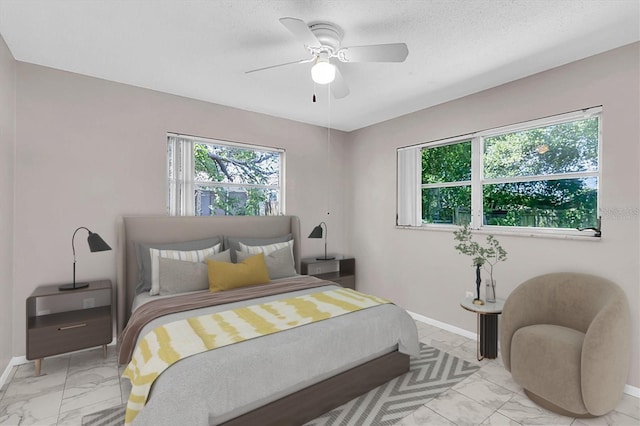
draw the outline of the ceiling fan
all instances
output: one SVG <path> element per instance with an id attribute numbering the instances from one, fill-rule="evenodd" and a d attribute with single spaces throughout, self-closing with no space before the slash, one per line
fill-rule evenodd
<path id="1" fill-rule="evenodd" d="M 344 47 L 340 47 L 343 34 L 340 28 L 329 22 L 316 22 L 308 24 L 298 18 L 284 17 L 279 20 L 293 35 L 297 40 L 303 43 L 305 48 L 311 56 L 309 58 L 251 70 L 245 73 L 251 73 L 294 64 L 315 63 L 311 69 L 312 79 L 319 84 L 326 84 L 331 83 L 331 91 L 335 98 L 343 98 L 349 94 L 349 89 L 343 78 L 337 65 L 335 59 L 342 63 L 357 62 L 403 62 L 408 54 L 408 49 L 405 43 L 398 43 Z"/>

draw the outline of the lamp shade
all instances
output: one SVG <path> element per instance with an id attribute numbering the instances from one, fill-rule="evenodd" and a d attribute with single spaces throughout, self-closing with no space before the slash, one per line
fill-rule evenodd
<path id="1" fill-rule="evenodd" d="M 87 240 L 91 252 L 95 252 L 106 251 L 111 250 L 111 248 L 97 233 L 93 233 L 89 230 L 89 235 Z"/>
<path id="2" fill-rule="evenodd" d="M 335 78 L 336 70 L 335 66 L 329 62 L 328 58 L 319 57 L 315 65 L 311 69 L 312 80 L 318 84 L 327 84 L 333 82 Z"/>
<path id="3" fill-rule="evenodd" d="M 322 238 L 323 236 L 323 230 L 321 226 L 322 225 L 319 225 L 315 227 L 314 228 L 310 234 L 309 234 L 308 238 Z"/>

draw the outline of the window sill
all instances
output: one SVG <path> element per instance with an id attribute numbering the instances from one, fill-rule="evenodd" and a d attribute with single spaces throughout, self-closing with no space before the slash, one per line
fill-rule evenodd
<path id="1" fill-rule="evenodd" d="M 590 242 L 598 242 L 602 240 L 602 237 L 597 237 L 588 234 L 582 235 L 563 234 L 550 231 L 546 231 L 516 230 L 510 230 L 502 228 L 498 228 L 490 230 L 486 229 L 478 230 L 472 230 L 473 234 L 482 235 L 507 236 L 520 237 L 549 239 L 572 240 Z M 460 229 L 460 226 L 450 225 L 431 225 L 415 226 L 395 225 L 396 229 L 423 231 L 450 232 Z"/>

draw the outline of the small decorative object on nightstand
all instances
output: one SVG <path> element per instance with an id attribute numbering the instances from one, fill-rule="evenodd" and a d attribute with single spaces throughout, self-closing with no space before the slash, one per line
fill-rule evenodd
<path id="1" fill-rule="evenodd" d="M 44 357 L 102 345 L 106 357 L 106 345 L 112 341 L 112 284 L 110 280 L 90 281 L 87 287 L 76 290 L 72 293 L 60 290 L 58 285 L 50 285 L 37 287 L 26 301 L 26 359 L 35 361 L 36 376 L 40 375 L 42 361 Z"/>
<path id="2" fill-rule="evenodd" d="M 355 290 L 355 257 L 337 256 L 332 260 L 319 260 L 315 258 L 310 258 L 302 259 L 301 264 L 301 273 L 304 275 L 312 275 L 322 279 L 335 282 L 346 288 L 350 288 Z"/>

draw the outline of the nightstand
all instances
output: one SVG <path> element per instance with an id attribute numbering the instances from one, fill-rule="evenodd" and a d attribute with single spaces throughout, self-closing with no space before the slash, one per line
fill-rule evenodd
<path id="1" fill-rule="evenodd" d="M 314 258 L 306 258 L 301 260 L 301 274 L 315 276 L 322 279 L 335 282 L 346 288 L 350 288 L 355 290 L 355 257 L 337 256 L 335 260 L 318 260 Z"/>
<path id="2" fill-rule="evenodd" d="M 36 288 L 26 301 L 26 359 L 35 361 L 36 376 L 40 375 L 43 358 L 49 356 L 102 345 L 106 357 L 106 345 L 112 341 L 112 284 L 110 280 L 92 281 L 88 287 L 70 291 L 62 291 L 58 289 L 59 285 L 47 285 Z"/>

